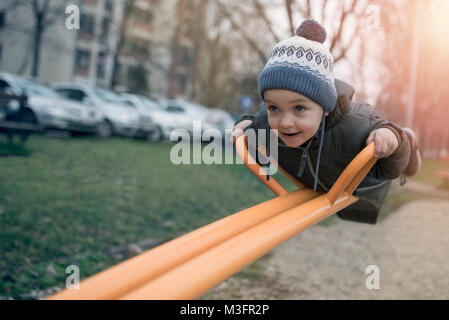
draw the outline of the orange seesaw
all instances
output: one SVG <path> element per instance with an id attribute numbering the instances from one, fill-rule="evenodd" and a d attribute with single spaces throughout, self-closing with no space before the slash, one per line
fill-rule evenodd
<path id="1" fill-rule="evenodd" d="M 66 289 L 48 298 L 49 300 L 76 299 L 88 300 L 93 299 L 195 299 L 253 262 L 298 233 L 359 200 L 353 193 L 377 160 L 374 156 L 374 142 L 367 146 L 351 161 L 331 188 L 328 193 L 318 192 L 306 187 L 291 176 L 279 166 L 278 167 L 299 189 L 289 193 L 272 176 L 268 181 L 246 147 L 247 137 L 243 135 L 236 140 L 236 149 L 238 154 L 248 168 L 269 188 L 275 193 L 277 197 L 234 214 L 186 234 L 112 267 L 81 282 L 79 289 Z M 271 163 L 278 165 L 272 158 Z"/>

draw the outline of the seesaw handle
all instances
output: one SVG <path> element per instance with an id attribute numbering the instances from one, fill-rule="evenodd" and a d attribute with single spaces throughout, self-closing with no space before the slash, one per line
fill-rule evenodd
<path id="1" fill-rule="evenodd" d="M 375 146 L 374 142 L 372 142 L 362 150 L 347 166 L 341 174 L 327 194 L 326 196 L 331 203 L 334 203 L 341 194 L 345 192 L 349 194 L 352 194 L 370 170 L 373 167 L 377 160 L 374 156 Z"/>
<path id="2" fill-rule="evenodd" d="M 341 174 L 327 194 L 326 196 L 330 203 L 334 203 L 339 196 L 345 192 L 351 195 L 364 178 L 377 160 L 374 156 L 375 146 L 373 141 L 361 151 L 348 165 Z M 236 140 L 236 149 L 239 156 L 243 161 L 247 168 L 273 192 L 278 195 L 283 195 L 289 192 L 273 178 L 266 180 L 266 174 L 261 174 L 263 171 L 260 166 L 249 153 L 247 147 L 247 135 L 241 135 Z M 277 164 L 281 171 L 291 179 L 294 179 Z"/>
<path id="3" fill-rule="evenodd" d="M 236 150 L 239 156 L 243 161 L 246 167 L 260 180 L 271 190 L 277 195 L 279 196 L 288 194 L 288 191 L 278 182 L 271 176 L 268 180 L 266 174 L 260 174 L 264 171 L 261 167 L 254 159 L 248 151 L 246 144 L 247 142 L 247 135 L 240 135 L 236 140 Z"/>

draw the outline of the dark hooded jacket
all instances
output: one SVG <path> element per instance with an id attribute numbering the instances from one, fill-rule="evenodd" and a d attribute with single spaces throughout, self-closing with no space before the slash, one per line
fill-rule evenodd
<path id="1" fill-rule="evenodd" d="M 279 139 L 278 159 L 279 165 L 294 177 L 312 189 L 317 177 L 317 190 L 327 192 L 332 186 L 346 167 L 366 145 L 366 141 L 370 133 L 376 129 L 386 127 L 392 129 L 399 141 L 399 145 L 396 151 L 387 158 L 379 159 L 353 194 L 361 200 L 337 213 L 340 218 L 351 221 L 375 224 L 379 213 L 392 180 L 400 176 L 407 166 L 410 154 L 410 147 L 408 138 L 399 126 L 382 118 L 378 112 L 369 104 L 362 102 L 352 102 L 354 88 L 343 81 L 335 80 L 338 98 L 337 106 L 334 111 L 326 117 L 323 143 L 319 165 L 318 176 L 315 175 L 317 161 L 321 135 L 321 129 L 311 138 L 300 147 L 293 148 L 287 146 Z M 247 119 L 253 120 L 252 124 L 244 130 L 257 129 L 269 129 L 266 107 L 262 103 L 261 110 L 254 115 L 245 115 L 235 124 Z M 265 144 L 264 140 L 257 143 Z"/>

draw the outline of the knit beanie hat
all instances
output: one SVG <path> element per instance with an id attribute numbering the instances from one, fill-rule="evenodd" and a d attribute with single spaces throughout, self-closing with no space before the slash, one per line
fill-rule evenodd
<path id="1" fill-rule="evenodd" d="M 334 63 L 332 55 L 323 43 L 326 39 L 326 30 L 316 21 L 312 19 L 306 19 L 296 31 L 296 36 L 283 41 L 277 44 L 274 48 L 267 63 L 259 76 L 259 92 L 262 98 L 265 91 L 271 89 L 284 89 L 297 92 L 307 97 L 318 104 L 326 111 L 332 113 L 335 108 L 337 100 L 337 94 L 334 81 L 333 65 Z"/>

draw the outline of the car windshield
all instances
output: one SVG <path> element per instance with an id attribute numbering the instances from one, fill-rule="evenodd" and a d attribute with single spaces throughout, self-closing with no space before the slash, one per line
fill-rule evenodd
<path id="1" fill-rule="evenodd" d="M 195 114 L 203 111 L 194 104 L 183 100 L 172 99 L 162 100 L 162 103 L 165 110 L 171 112 L 180 112 L 192 114 L 192 113 Z"/>
<path id="2" fill-rule="evenodd" d="M 183 106 L 189 110 L 191 112 L 195 112 L 193 113 L 200 112 L 207 112 L 210 110 L 204 106 L 194 103 L 181 100 L 174 100 L 174 102 Z"/>
<path id="3" fill-rule="evenodd" d="M 133 102 L 125 98 L 120 97 L 120 101 L 119 101 L 120 103 L 125 105 L 134 109 L 136 109 L 136 107 Z"/>
<path id="4" fill-rule="evenodd" d="M 105 102 L 119 104 L 123 102 L 121 97 L 112 92 L 103 89 L 97 89 L 99 88 L 93 89 L 94 92 L 98 98 Z"/>
<path id="5" fill-rule="evenodd" d="M 145 106 L 146 107 L 152 110 L 157 110 L 161 111 L 165 109 L 157 103 L 146 97 L 142 96 L 138 96 L 139 99 Z"/>
<path id="6" fill-rule="evenodd" d="M 33 81 L 19 78 L 15 79 L 16 83 L 21 87 L 21 89 L 31 95 L 35 95 L 39 96 L 57 98 L 61 98 L 61 96 L 56 92 L 52 89 Z"/>
<path id="7" fill-rule="evenodd" d="M 192 106 L 198 110 L 202 111 L 203 112 L 209 112 L 210 110 L 210 109 L 202 105 L 196 104 L 192 104 Z"/>

